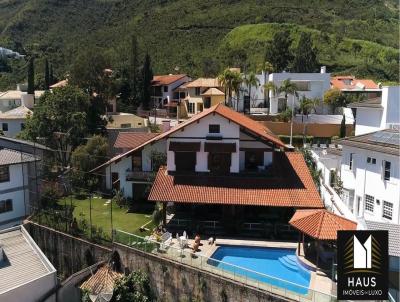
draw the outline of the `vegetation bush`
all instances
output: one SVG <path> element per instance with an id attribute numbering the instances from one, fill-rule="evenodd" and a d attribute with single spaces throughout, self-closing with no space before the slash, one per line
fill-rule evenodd
<path id="1" fill-rule="evenodd" d="M 311 144 L 312 144 L 314 137 L 312 136 L 294 135 L 292 140 L 294 146 L 303 146 L 304 143 Z M 290 140 L 290 136 L 288 135 L 279 135 L 280 140 L 286 144 L 289 144 Z"/>

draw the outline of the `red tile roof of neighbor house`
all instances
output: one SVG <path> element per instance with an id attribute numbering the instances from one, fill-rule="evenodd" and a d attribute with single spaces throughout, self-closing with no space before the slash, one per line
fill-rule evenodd
<path id="1" fill-rule="evenodd" d="M 114 148 L 125 148 L 134 149 L 150 140 L 155 137 L 159 135 L 159 133 L 155 133 L 135 132 L 119 132 L 118 136 L 114 145 Z"/>
<path id="2" fill-rule="evenodd" d="M 297 210 L 289 222 L 291 225 L 300 231 L 316 239 L 325 240 L 336 240 L 337 236 L 337 231 L 342 230 L 356 230 L 357 226 L 357 223 L 332 213 L 324 209 L 320 209 L 316 210 Z"/>
<path id="3" fill-rule="evenodd" d="M 280 165 L 276 167 L 277 175 L 269 177 L 253 177 L 242 175 L 233 175 L 215 176 L 203 174 L 181 175 L 173 175 L 168 173 L 165 167 L 161 167 L 157 174 L 149 195 L 149 201 L 166 202 L 208 204 L 245 205 L 305 208 L 322 208 L 323 204 L 321 200 L 318 192 L 301 153 L 293 152 L 276 152 L 274 161 Z"/>
<path id="4" fill-rule="evenodd" d="M 331 77 L 331 86 L 338 89 L 353 89 L 357 90 L 368 89 L 377 89 L 379 88 L 377 84 L 372 80 L 368 79 L 356 79 L 355 77 L 349 76 L 339 76 L 335 77 Z M 349 85 L 345 85 L 347 84 L 343 81 L 346 80 L 351 80 L 351 84 Z"/>
<path id="5" fill-rule="evenodd" d="M 160 86 L 169 85 L 177 81 L 182 78 L 188 76 L 185 74 L 178 74 L 174 75 L 170 74 L 171 75 L 159 75 L 153 76 L 152 85 L 153 86 Z"/>
<path id="6" fill-rule="evenodd" d="M 227 107 L 222 104 L 218 104 L 216 105 L 204 110 L 204 111 L 195 115 L 189 119 L 184 122 L 179 124 L 168 131 L 162 133 L 147 141 L 133 149 L 122 154 L 118 155 L 101 165 L 92 170 L 91 172 L 97 171 L 99 169 L 115 161 L 117 161 L 129 155 L 148 144 L 152 143 L 165 138 L 177 131 L 183 129 L 187 126 L 211 114 L 218 114 L 227 119 L 237 124 L 251 132 L 255 135 L 263 139 L 270 141 L 278 147 L 283 147 L 286 145 L 276 136 L 264 125 L 250 118 Z"/>

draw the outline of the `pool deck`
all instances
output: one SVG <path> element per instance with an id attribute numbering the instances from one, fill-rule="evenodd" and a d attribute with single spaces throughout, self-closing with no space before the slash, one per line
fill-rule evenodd
<path id="1" fill-rule="evenodd" d="M 184 253 L 193 254 L 196 256 L 201 256 L 210 258 L 220 245 L 235 245 L 248 246 L 261 247 L 284 248 L 297 249 L 297 243 L 291 242 L 266 241 L 258 240 L 248 240 L 224 238 L 218 238 L 213 244 L 209 244 L 208 240 L 200 240 L 201 244 L 198 251 L 194 254 L 192 248 L 194 243 L 194 239 L 188 239 L 186 247 L 182 250 Z M 310 285 L 310 289 L 327 294 L 336 294 L 336 284 L 324 274 L 320 272 L 311 272 Z M 194 258 L 190 257 L 190 264 L 199 266 L 208 271 L 221 274 L 216 268 L 203 262 L 200 265 L 195 263 L 201 261 L 198 257 Z M 254 287 L 255 286 L 278 293 L 278 294 L 282 294 L 280 288 L 272 287 L 255 281 Z M 180 247 L 177 239 L 173 238 L 171 245 L 172 249 L 176 252 Z M 242 277 L 236 275 L 234 279 L 241 282 Z M 189 261 L 189 257 L 181 258 L 183 262 Z M 243 282 L 249 284 L 250 280 L 246 278 L 246 280 L 243 278 Z M 230 273 L 221 273 L 229 278 Z M 322 297 L 318 300 L 325 301 L 327 297 Z M 166 254 L 170 254 L 173 251 L 169 250 Z"/>

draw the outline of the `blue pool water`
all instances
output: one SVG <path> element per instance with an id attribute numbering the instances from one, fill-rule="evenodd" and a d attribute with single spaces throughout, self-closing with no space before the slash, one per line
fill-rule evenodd
<path id="1" fill-rule="evenodd" d="M 301 266 L 297 261 L 294 249 L 285 249 L 241 246 L 235 246 L 221 245 L 214 253 L 208 263 L 226 271 L 230 271 L 248 278 L 271 284 L 283 288 L 302 294 L 307 294 L 310 281 L 310 272 Z M 226 264 L 232 264 L 236 266 L 267 275 L 272 277 L 264 276 L 235 267 Z M 278 280 L 270 277 L 282 279 L 294 283 L 293 284 Z M 220 261 L 213 261 L 213 259 L 218 260 Z M 296 286 L 296 284 L 301 286 Z"/>

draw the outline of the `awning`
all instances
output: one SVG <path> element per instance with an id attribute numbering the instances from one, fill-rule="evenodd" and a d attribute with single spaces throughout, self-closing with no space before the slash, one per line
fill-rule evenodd
<path id="1" fill-rule="evenodd" d="M 356 230 L 357 226 L 357 223 L 343 217 L 339 216 L 324 209 L 316 209 L 312 210 L 297 210 L 289 222 L 293 227 L 313 238 L 321 240 L 337 240 L 337 231 L 344 230 Z"/>
<path id="2" fill-rule="evenodd" d="M 204 151 L 206 152 L 225 153 L 231 153 L 236 152 L 236 143 L 212 143 L 206 142 L 204 147 Z"/>
<path id="3" fill-rule="evenodd" d="M 169 145 L 169 151 L 173 151 L 190 152 L 196 152 L 200 151 L 200 142 L 170 142 Z"/>

